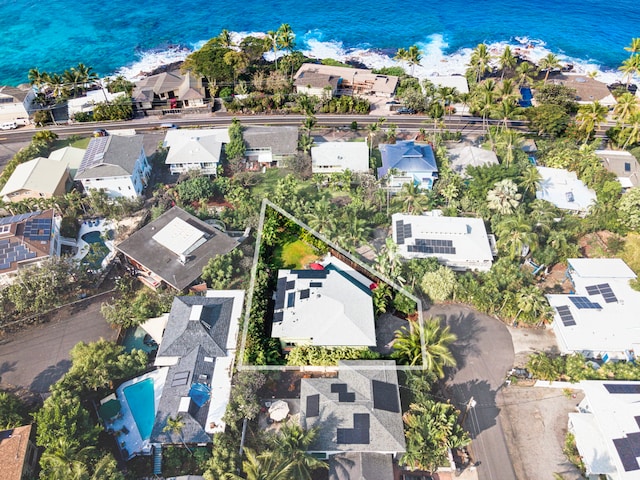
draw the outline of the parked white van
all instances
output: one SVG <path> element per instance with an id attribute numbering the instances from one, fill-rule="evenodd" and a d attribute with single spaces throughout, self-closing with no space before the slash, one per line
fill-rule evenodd
<path id="1" fill-rule="evenodd" d="M 17 124 L 14 120 L 13 122 L 5 122 L 1 124 L 0 125 L 0 130 L 8 130 L 15 129 L 17 128 Z"/>

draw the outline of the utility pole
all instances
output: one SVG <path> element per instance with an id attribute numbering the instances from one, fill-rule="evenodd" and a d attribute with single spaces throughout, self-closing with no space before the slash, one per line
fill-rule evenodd
<path id="1" fill-rule="evenodd" d="M 470 409 L 475 407 L 477 403 L 474 399 L 473 395 L 467 403 L 465 411 L 463 413 L 461 421 L 461 425 L 463 425 L 470 410 Z"/>

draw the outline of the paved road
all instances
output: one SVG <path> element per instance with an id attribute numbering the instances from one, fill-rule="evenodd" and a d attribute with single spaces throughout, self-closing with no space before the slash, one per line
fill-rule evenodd
<path id="1" fill-rule="evenodd" d="M 61 310 L 52 321 L 46 324 L 32 327 L 11 336 L 0 344 L 0 384 L 7 385 L 21 386 L 38 393 L 46 393 L 50 385 L 56 382 L 68 369 L 71 363 L 69 352 L 74 345 L 80 341 L 89 342 L 101 339 L 115 340 L 117 333 L 106 322 L 100 313 L 100 303 L 110 298 L 111 294 L 89 300 L 85 303 Z"/>
<path id="2" fill-rule="evenodd" d="M 514 349 L 510 334 L 505 325 L 493 318 L 483 315 L 468 307 L 460 305 L 439 305 L 432 307 L 426 312 L 426 316 L 443 316 L 453 332 L 458 336 L 458 340 L 452 347 L 452 351 L 457 361 L 457 370 L 450 375 L 445 387 L 453 402 L 464 412 L 466 406 L 472 397 L 477 404 L 469 410 L 465 417 L 464 426 L 471 434 L 473 441 L 471 448 L 473 460 L 480 463 L 477 471 L 479 480 L 517 480 L 509 455 L 499 416 L 500 411 L 496 404 L 507 372 L 514 364 Z"/>

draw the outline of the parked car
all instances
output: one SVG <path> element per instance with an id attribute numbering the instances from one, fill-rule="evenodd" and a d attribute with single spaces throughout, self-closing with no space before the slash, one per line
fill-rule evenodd
<path id="1" fill-rule="evenodd" d="M 392 100 L 385 103 L 388 105 L 396 105 L 400 104 L 400 102 L 395 100 Z"/>
<path id="2" fill-rule="evenodd" d="M 17 128 L 17 124 L 14 120 L 13 122 L 5 122 L 1 124 L 0 125 L 0 129 L 3 130 L 8 130 L 15 129 Z"/>
<path id="3" fill-rule="evenodd" d="M 403 107 L 397 110 L 398 115 L 399 114 L 415 114 L 416 112 L 416 110 L 410 108 L 404 107 Z"/>
<path id="4" fill-rule="evenodd" d="M 108 132 L 104 129 L 97 129 L 93 131 L 93 136 L 96 137 L 101 137 L 108 136 Z"/>
<path id="5" fill-rule="evenodd" d="M 178 128 L 175 124 L 171 123 L 164 123 L 160 125 L 160 128 L 165 129 L 174 129 Z"/>

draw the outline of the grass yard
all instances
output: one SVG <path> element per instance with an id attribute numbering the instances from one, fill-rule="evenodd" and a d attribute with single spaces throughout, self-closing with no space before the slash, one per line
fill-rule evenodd
<path id="1" fill-rule="evenodd" d="M 261 176 L 260 182 L 251 189 L 256 198 L 261 199 L 266 195 L 268 199 L 268 194 L 274 191 L 275 186 L 280 179 L 285 177 L 287 173 L 284 169 L 276 168 L 268 168 Z"/>
<path id="2" fill-rule="evenodd" d="M 291 243 L 287 243 L 282 247 L 281 256 L 284 268 L 296 269 L 300 269 L 318 259 L 318 257 L 315 253 L 314 249 L 309 245 L 300 240 L 298 240 Z"/>
<path id="3" fill-rule="evenodd" d="M 86 149 L 92 137 L 87 137 L 75 141 L 71 143 L 70 142 L 70 146 L 83 149 Z"/>

